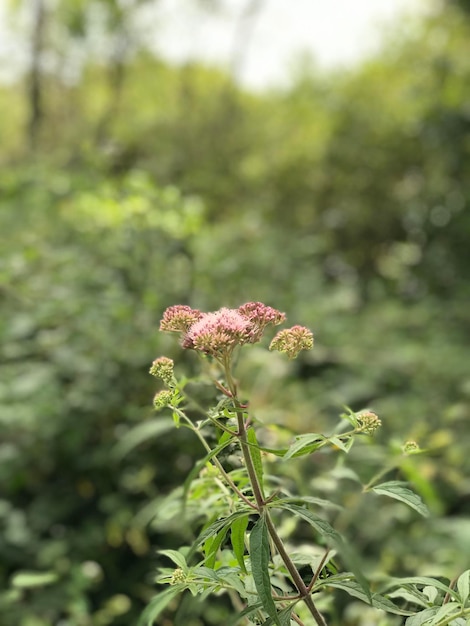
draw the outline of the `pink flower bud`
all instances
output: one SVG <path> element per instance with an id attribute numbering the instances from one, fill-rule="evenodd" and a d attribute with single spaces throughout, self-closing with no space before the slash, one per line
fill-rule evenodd
<path id="1" fill-rule="evenodd" d="M 200 319 L 203 314 L 198 310 L 185 305 L 176 305 L 167 308 L 160 323 L 160 330 L 164 331 L 181 332 L 185 333 L 196 322 Z"/>
<path id="2" fill-rule="evenodd" d="M 251 327 L 247 341 L 250 343 L 257 343 L 261 338 L 266 326 L 270 324 L 277 325 L 281 324 L 286 318 L 285 314 L 275 309 L 260 302 L 248 302 L 238 308 L 238 313 L 250 321 Z"/>

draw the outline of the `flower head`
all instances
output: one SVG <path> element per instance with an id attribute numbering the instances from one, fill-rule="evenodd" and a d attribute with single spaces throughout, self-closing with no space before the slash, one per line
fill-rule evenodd
<path id="1" fill-rule="evenodd" d="M 175 386 L 176 382 L 173 371 L 174 369 L 174 363 L 172 359 L 162 356 L 153 361 L 152 365 L 149 371 L 150 374 L 156 377 L 161 379 L 167 386 Z"/>
<path id="2" fill-rule="evenodd" d="M 260 302 L 248 302 L 238 308 L 238 313 L 250 321 L 251 325 L 248 338 L 248 343 L 255 343 L 259 341 L 267 325 L 271 324 L 278 325 L 282 323 L 286 318 L 285 314 L 275 309 Z"/>
<path id="3" fill-rule="evenodd" d="M 269 349 L 272 350 L 276 350 L 282 353 L 286 353 L 290 360 L 296 358 L 301 350 L 308 350 L 312 348 L 314 343 L 313 333 L 305 327 L 297 325 L 289 329 L 282 330 L 278 332 L 271 342 Z"/>
<path id="4" fill-rule="evenodd" d="M 363 433 L 368 435 L 372 435 L 381 425 L 381 421 L 378 416 L 374 413 L 370 411 L 365 411 L 356 415 L 357 423 L 357 432 Z"/>
<path id="5" fill-rule="evenodd" d="M 249 331 L 251 326 L 249 320 L 245 318 L 235 309 L 223 308 L 215 312 L 202 314 L 199 320 L 194 323 L 189 329 L 183 339 L 183 348 L 193 348 L 214 356 L 220 356 L 225 353 L 229 352 L 238 344 L 246 343 Z"/>
<path id="6" fill-rule="evenodd" d="M 170 585 L 176 585 L 185 582 L 187 577 L 183 570 L 180 568 L 178 568 L 173 571 L 171 578 L 169 582 Z"/>
<path id="7" fill-rule="evenodd" d="M 167 308 L 160 323 L 160 330 L 178 332 L 182 334 L 182 344 L 184 348 L 195 349 L 219 359 L 230 354 L 237 345 L 259 342 L 266 327 L 270 324 L 277 325 L 285 321 L 286 317 L 284 313 L 260 302 L 249 302 L 242 305 L 237 309 L 222 308 L 215 312 L 205 313 L 185 305 L 177 305 Z M 154 375 L 162 377 L 160 372 L 162 367 L 158 364 L 154 364 L 151 371 Z M 303 337 L 303 343 L 298 349 L 302 349 L 308 338 Z M 296 337 L 300 341 L 302 337 Z"/>
<path id="8" fill-rule="evenodd" d="M 415 441 L 408 441 L 403 444 L 402 449 L 403 453 L 406 454 L 415 454 L 420 452 L 421 450 L 419 444 Z"/>
<path id="9" fill-rule="evenodd" d="M 186 305 L 177 305 L 166 308 L 160 323 L 160 331 L 187 332 L 191 326 L 201 318 L 203 314 L 201 311 L 192 308 Z"/>
<path id="10" fill-rule="evenodd" d="M 159 410 L 166 407 L 171 405 L 173 400 L 174 395 L 172 391 L 166 390 L 162 390 L 156 394 L 153 400 L 154 409 Z"/>

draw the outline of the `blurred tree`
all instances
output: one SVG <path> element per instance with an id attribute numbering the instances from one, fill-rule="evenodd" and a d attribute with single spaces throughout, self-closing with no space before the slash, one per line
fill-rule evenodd
<path id="1" fill-rule="evenodd" d="M 322 467 L 300 466 L 289 480 L 313 491 L 332 489 L 347 506 L 353 531 L 370 556 L 370 568 L 434 571 L 448 575 L 463 554 L 469 486 L 468 430 L 470 387 L 468 376 L 469 173 L 470 25 L 465 13 L 449 6 L 392 35 L 382 53 L 353 72 L 324 75 L 314 68 L 296 75 L 290 87 L 251 95 L 222 71 L 191 63 L 179 68 L 154 58 L 135 34 L 133 16 L 140 4 L 98 0 L 42 3 L 46 10 L 38 45 L 36 89 L 28 94 L 28 112 L 17 84 L 0 88 L 0 216 L 1 258 L 0 453 L 0 585 L 7 590 L 0 598 L 5 625 L 49 626 L 59 620 L 95 626 L 132 623 L 150 591 L 144 575 L 154 566 L 151 545 L 159 545 L 167 517 L 157 517 L 166 492 L 192 464 L 193 442 L 172 443 L 148 415 L 153 384 L 147 373 L 149 361 L 168 345 L 154 334 L 162 308 L 180 301 L 209 310 L 261 299 L 304 321 L 317 333 L 316 350 L 289 370 L 292 378 L 279 386 L 283 363 L 266 364 L 255 349 L 240 369 L 241 385 L 252 390 L 253 406 L 259 418 L 301 431 L 326 429 L 342 405 L 373 405 L 384 421 L 383 449 L 366 457 L 371 471 L 379 454 L 388 455 L 384 439 L 416 438 L 433 452 L 416 468 L 404 468 L 435 511 L 458 513 L 459 519 L 445 519 L 436 535 L 397 512 L 361 501 L 341 480 L 326 486 L 321 480 Z M 60 581 L 35 588 L 7 588 L 16 572 L 30 569 L 58 574 Z M 157 437 L 147 442 L 130 437 L 129 455 L 117 462 L 110 449 L 141 423 Z M 24 154 L 24 128 L 34 119 L 33 130 L 36 158 Z M 210 607 L 198 607 L 207 623 L 224 623 L 219 614 L 208 618 Z M 185 530 L 175 524 L 167 543 L 180 542 Z M 115 594 L 127 595 L 133 607 L 113 618 L 125 605 Z M 157 513 L 150 535 L 143 527 Z M 31 18 L 34 2 L 22 3 Z M 417 538 L 426 535 L 425 545 L 418 549 Z M 169 453 L 177 459 L 168 472 Z"/>
<path id="2" fill-rule="evenodd" d="M 44 0 L 35 0 L 32 8 L 33 12 L 33 20 L 31 44 L 30 76 L 29 81 L 30 117 L 28 131 L 29 143 L 33 151 L 36 147 L 39 131 L 43 115 L 43 90 L 41 64 L 44 42 L 44 33 L 46 21 L 46 12 Z"/>

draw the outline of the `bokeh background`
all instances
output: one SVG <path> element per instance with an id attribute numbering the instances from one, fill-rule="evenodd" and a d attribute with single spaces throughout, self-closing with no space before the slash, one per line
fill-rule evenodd
<path id="1" fill-rule="evenodd" d="M 208 311 L 257 299 L 286 312 L 290 322 L 310 326 L 316 335 L 316 348 L 293 364 L 253 347 L 239 364 L 242 384 L 260 421 L 299 433 L 332 429 L 343 406 L 375 409 L 384 423 L 375 445 L 361 445 L 348 461 L 367 481 L 382 463 L 390 462 L 405 440 L 416 440 L 428 453 L 407 459 L 389 478 L 410 479 L 433 513 L 426 521 L 402 505 L 362 495 L 338 468 L 327 480 L 325 472 L 339 462 L 337 456 L 296 462 L 284 477 L 300 492 L 316 493 L 346 505 L 340 526 L 361 551 L 369 576 L 423 574 L 453 578 L 470 565 L 470 2 L 429 0 L 409 16 L 398 15 L 375 35 L 375 46 L 332 65 L 304 50 L 270 74 L 258 69 L 260 32 L 274 51 L 282 30 L 265 22 L 269 2 L 179 1 L 177 5 L 151 0 L 19 0 L 2 5 L 0 120 L 0 626 L 133 626 L 153 593 L 158 548 L 177 547 L 189 537 L 169 513 L 167 496 L 184 478 L 202 451 L 189 435 L 169 429 L 166 417 L 155 417 L 150 404 L 157 385 L 147 372 L 152 359 L 164 353 L 191 370 L 195 362 L 157 328 L 166 306 L 181 302 Z M 224 625 L 231 608 L 223 598 L 201 604 L 189 597 L 170 607 L 159 625 Z M 332 625 L 392 624 L 341 596 Z M 342 46 L 346 14 L 338 13 L 337 49 Z M 187 26 L 168 40 L 168 20 Z M 192 46 L 192 25 L 199 28 L 198 45 Z M 218 39 L 231 38 L 223 56 Z M 198 52 L 213 48 L 212 62 Z"/>

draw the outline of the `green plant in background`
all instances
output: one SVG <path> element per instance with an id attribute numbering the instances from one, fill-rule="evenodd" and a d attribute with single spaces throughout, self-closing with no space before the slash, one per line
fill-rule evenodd
<path id="1" fill-rule="evenodd" d="M 183 348 L 197 351 L 207 375 L 218 393 L 216 406 L 206 410 L 190 391 L 193 380 L 175 377 L 173 360 L 166 357 L 156 358 L 150 370 L 166 387 L 155 395 L 155 409 L 170 408 L 176 426 L 190 429 L 199 440 L 206 453 L 190 472 L 183 487 L 174 492 L 173 503 L 200 530 L 192 545 L 175 550 L 162 550 L 161 555 L 170 559 L 178 567 L 161 569 L 157 582 L 171 586 L 156 596 L 143 614 L 141 624 L 150 625 L 175 597 L 186 590 L 203 599 L 212 594 L 227 593 L 237 614 L 231 623 L 278 625 L 313 623 L 326 626 L 335 589 L 340 589 L 380 610 L 407 617 L 409 626 L 421 624 L 460 624 L 460 618 L 470 614 L 468 599 L 469 571 L 458 578 L 458 591 L 430 578 L 411 578 L 382 585 L 388 594 L 373 592 L 359 566 L 354 549 L 330 523 L 325 513 L 332 504 L 317 497 L 292 495 L 277 477 L 266 473 L 262 455 L 288 460 L 312 454 L 328 446 L 347 454 L 357 437 L 373 435 L 382 424 L 377 415 L 369 410 L 343 413 L 342 421 L 332 434 L 309 433 L 300 436 L 286 449 L 267 447 L 257 436 L 257 422 L 240 392 L 233 372 L 239 347 L 260 342 L 266 328 L 286 321 L 284 313 L 258 302 L 249 302 L 236 309 L 223 308 L 210 314 L 182 305 L 172 306 L 165 311 L 159 330 L 180 333 Z M 363 485 L 363 491 L 387 496 L 405 503 L 425 517 L 429 514 L 419 497 L 400 481 L 379 482 L 390 470 L 389 466 Z M 303 350 L 312 349 L 314 341 L 310 330 L 298 325 L 278 332 L 268 347 L 294 359 Z M 296 522 L 307 522 L 320 542 L 313 550 L 293 551 L 282 535 L 286 513 Z M 394 604 L 390 597 L 402 597 L 413 606 L 404 609 Z M 407 454 L 420 452 L 416 442 L 408 442 L 402 451 Z M 337 561 L 343 562 L 351 571 L 341 572 Z"/>

